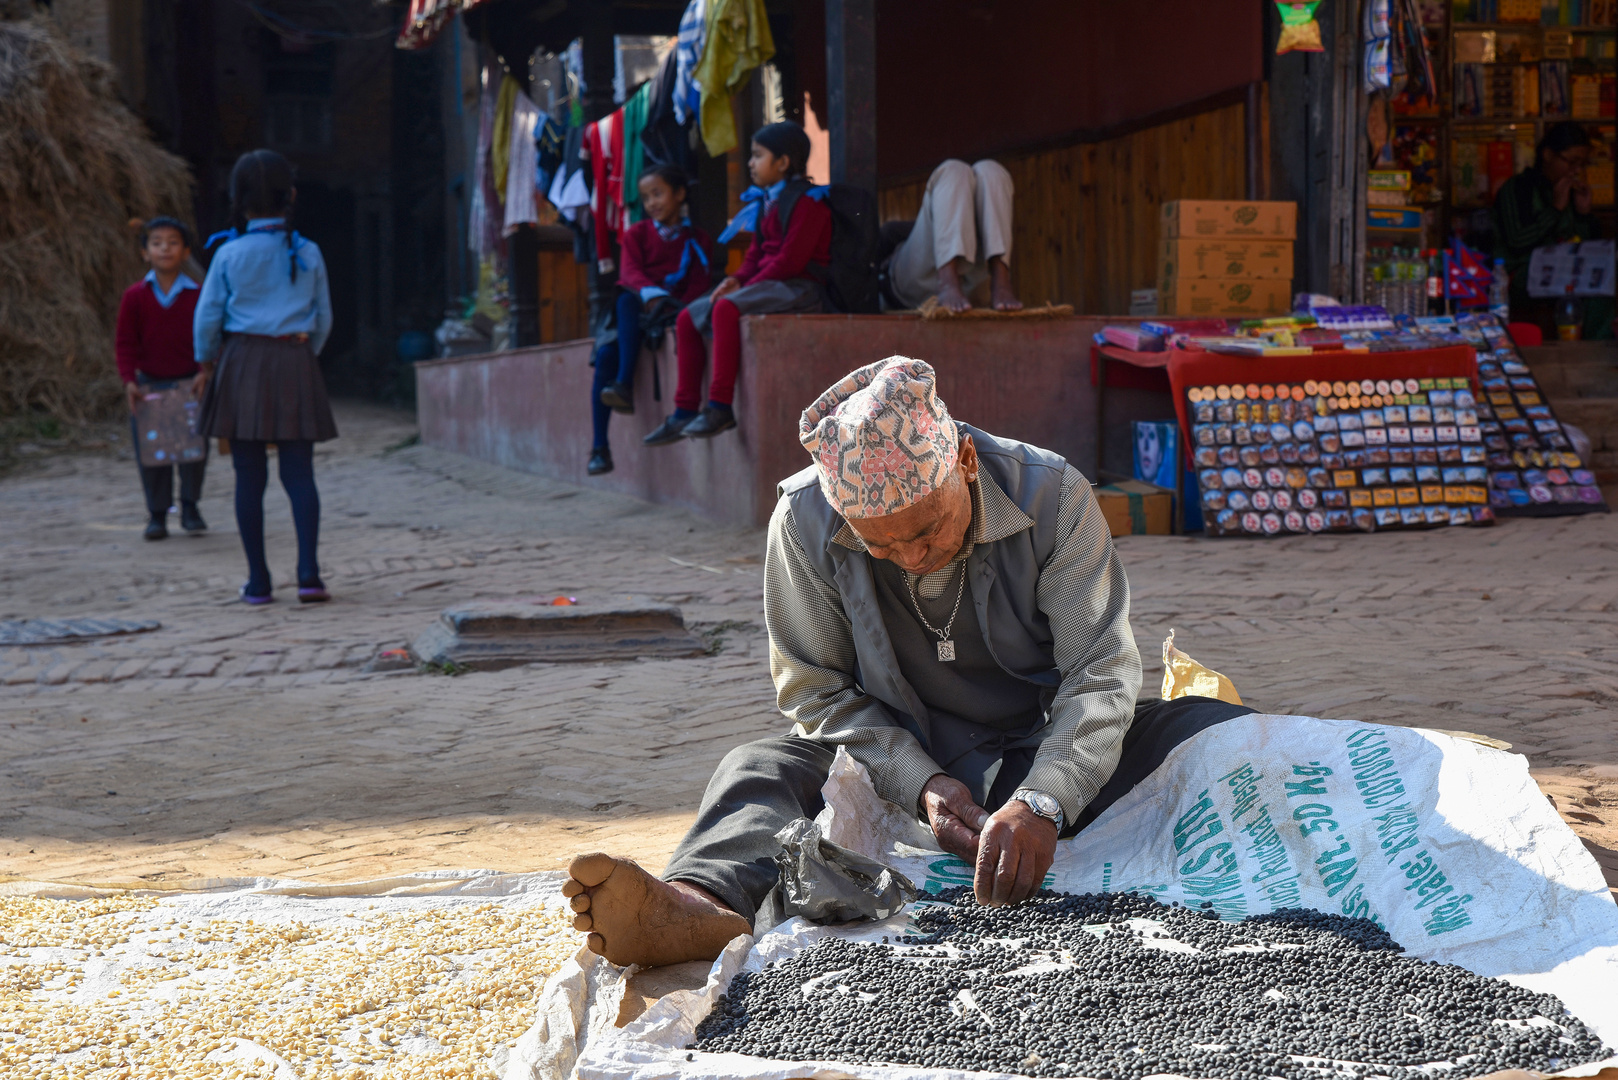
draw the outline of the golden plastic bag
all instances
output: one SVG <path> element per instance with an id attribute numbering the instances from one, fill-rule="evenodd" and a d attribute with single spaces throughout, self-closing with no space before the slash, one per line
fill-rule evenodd
<path id="1" fill-rule="evenodd" d="M 1205 667 L 1174 646 L 1175 632 L 1172 628 L 1162 647 L 1164 670 L 1161 693 L 1163 701 L 1188 696 L 1200 696 L 1212 698 L 1241 706 L 1242 701 L 1231 681 L 1224 675 Z"/>

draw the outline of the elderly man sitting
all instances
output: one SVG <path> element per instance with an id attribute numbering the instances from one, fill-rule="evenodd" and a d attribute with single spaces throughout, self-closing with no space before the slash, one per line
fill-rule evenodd
<path id="1" fill-rule="evenodd" d="M 868 767 L 879 795 L 924 817 L 942 847 L 974 865 L 976 898 L 983 904 L 1018 903 L 1041 886 L 1060 836 L 1072 836 L 1158 766 L 1172 749 L 1204 728 L 1253 711 L 1200 697 L 1136 703 L 1142 666 L 1129 626 L 1129 587 L 1088 482 L 1058 455 L 956 423 L 936 394 L 933 368 L 923 361 L 895 357 L 850 373 L 803 413 L 800 435 L 816 464 L 784 482 L 769 528 L 764 603 L 779 710 L 794 723 L 790 734 L 745 745 L 727 754 L 708 785 L 697 819 L 659 881 L 629 860 L 598 853 L 575 858 L 564 890 L 592 950 L 619 964 L 658 965 L 716 957 L 731 937 L 752 931 L 754 918 L 777 881 L 775 834 L 792 820 L 821 811 L 821 788 L 839 745 Z"/>

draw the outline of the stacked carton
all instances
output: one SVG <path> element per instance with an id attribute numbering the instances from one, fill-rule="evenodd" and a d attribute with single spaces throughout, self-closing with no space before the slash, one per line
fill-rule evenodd
<path id="1" fill-rule="evenodd" d="M 1181 200 L 1163 204 L 1158 265 L 1158 314 L 1169 316 L 1268 316 L 1290 311 L 1293 246 L 1296 229 L 1296 204 L 1291 202 L 1235 202 Z"/>

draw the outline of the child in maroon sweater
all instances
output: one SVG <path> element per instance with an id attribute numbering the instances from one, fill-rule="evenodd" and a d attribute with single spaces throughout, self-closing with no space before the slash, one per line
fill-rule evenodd
<path id="1" fill-rule="evenodd" d="M 199 534 L 208 528 L 197 508 L 207 459 L 180 465 L 139 466 L 139 432 L 133 415 L 144 392 L 169 389 L 187 380 L 194 395 L 200 397 L 207 380 L 194 358 L 193 319 L 201 286 L 181 269 L 190 257 L 189 229 L 174 217 L 157 217 L 146 223 L 142 231 L 142 256 L 152 270 L 123 294 L 116 326 L 115 356 L 132 415 L 131 426 L 149 518 L 144 535 L 148 541 L 167 538 L 166 517 L 172 504 L 174 467 L 179 469 L 181 526 L 189 534 Z"/>
<path id="2" fill-rule="evenodd" d="M 611 472 L 614 466 L 606 432 L 612 411 L 634 413 L 632 380 L 643 340 L 653 334 L 658 342 L 677 312 L 710 290 L 709 268 L 713 246 L 708 234 L 684 221 L 688 182 L 683 170 L 671 165 L 657 165 L 646 170 L 637 182 L 642 205 L 649 217 L 629 227 L 621 239 L 619 287 L 616 303 L 616 340 L 604 341 L 597 350 L 591 394 L 594 442 L 587 469 L 590 476 Z"/>
<path id="3" fill-rule="evenodd" d="M 648 446 L 668 445 L 683 438 L 708 438 L 736 426 L 732 403 L 740 356 L 739 320 L 742 314 L 801 313 L 821 310 L 821 293 L 815 275 L 829 266 L 833 217 L 803 176 L 811 147 L 806 132 L 793 122 L 777 122 L 761 128 L 753 135 L 749 163 L 750 178 L 763 197 L 755 229 L 755 240 L 738 272 L 725 278 L 712 293 L 688 306 L 676 320 L 678 373 L 674 412 L 643 441 Z M 707 362 L 707 338 L 712 340 L 713 368 L 706 405 L 701 405 L 701 381 Z M 780 198 L 790 185 L 794 195 L 787 221 L 781 221 Z"/>

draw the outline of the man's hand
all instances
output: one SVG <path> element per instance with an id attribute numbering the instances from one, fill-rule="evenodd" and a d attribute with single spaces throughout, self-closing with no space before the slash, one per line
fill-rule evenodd
<path id="1" fill-rule="evenodd" d="M 1571 191 L 1571 196 L 1573 205 L 1576 212 L 1581 215 L 1590 215 L 1593 203 L 1591 187 L 1582 177 L 1573 184 Z"/>
<path id="2" fill-rule="evenodd" d="M 1037 814 L 1024 802 L 1015 799 L 1008 802 L 989 818 L 979 837 L 974 886 L 978 903 L 988 906 L 1002 906 L 1023 901 L 1040 887 L 1053 861 L 1058 833 L 1054 822 Z"/>
<path id="3" fill-rule="evenodd" d="M 1553 206 L 1558 212 L 1567 208 L 1575 182 L 1574 174 L 1569 173 L 1553 183 L 1552 200 Z"/>
<path id="4" fill-rule="evenodd" d="M 136 413 L 139 403 L 142 399 L 143 395 L 139 388 L 135 382 L 129 382 L 124 384 L 126 393 L 126 397 L 131 413 Z"/>
<path id="5" fill-rule="evenodd" d="M 712 299 L 716 300 L 728 295 L 742 287 L 740 282 L 735 276 L 726 276 L 712 293 Z"/>
<path id="6" fill-rule="evenodd" d="M 979 850 L 979 835 L 989 818 L 988 812 L 975 803 L 968 788 L 943 772 L 933 776 L 922 790 L 921 803 L 936 838 L 944 849 L 970 864 L 977 862 Z"/>
<path id="7" fill-rule="evenodd" d="M 194 397 L 198 400 L 202 399 L 210 377 L 210 369 L 206 366 L 201 366 L 191 382 L 191 390 Z"/>

